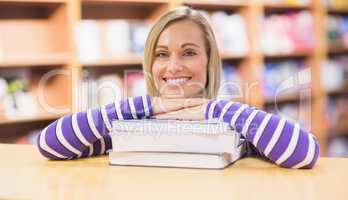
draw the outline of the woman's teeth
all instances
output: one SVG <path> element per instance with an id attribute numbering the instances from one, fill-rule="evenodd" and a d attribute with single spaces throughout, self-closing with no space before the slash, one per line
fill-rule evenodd
<path id="1" fill-rule="evenodd" d="M 164 79 L 166 82 L 167 83 L 170 85 L 180 85 L 185 83 L 191 79 L 192 78 L 186 77 L 184 78 L 164 78 Z"/>

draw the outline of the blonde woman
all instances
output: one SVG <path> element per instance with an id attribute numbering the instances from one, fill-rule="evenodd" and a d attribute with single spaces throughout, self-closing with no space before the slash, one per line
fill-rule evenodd
<path id="1" fill-rule="evenodd" d="M 247 105 L 225 100 L 215 100 L 219 88 L 221 68 L 221 61 L 212 29 L 204 17 L 197 11 L 186 7 L 182 7 L 169 12 L 163 15 L 152 28 L 147 39 L 143 64 L 147 87 L 148 95 L 131 98 L 111 103 L 102 107 L 62 117 L 45 128 L 38 138 L 38 148 L 42 155 L 50 159 L 60 160 L 80 158 L 104 154 L 112 148 L 109 132 L 111 131 L 111 122 L 120 119 L 139 119 L 151 117 L 166 119 L 200 120 L 215 118 L 227 123 L 245 138 L 248 151 L 246 155 L 256 154 L 280 166 L 288 168 L 312 168 L 316 162 L 319 155 L 319 148 L 316 138 L 297 124 Z"/>

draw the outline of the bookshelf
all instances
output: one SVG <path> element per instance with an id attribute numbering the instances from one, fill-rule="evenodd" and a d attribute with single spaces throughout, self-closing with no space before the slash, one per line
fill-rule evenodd
<path id="1" fill-rule="evenodd" d="M 42 84 L 43 76 L 53 70 L 70 72 L 72 56 L 71 51 L 71 42 L 68 11 L 69 8 L 68 1 L 64 0 L 0 0 L 0 73 L 2 78 L 13 78 L 17 79 L 16 74 L 21 73 L 29 74 L 24 94 L 26 95 L 24 101 L 28 101 L 32 103 L 23 107 L 35 107 L 30 113 L 26 113 L 22 110 L 17 113 L 6 111 L 0 108 L 1 113 L 0 118 L 0 126 L 3 131 L 10 132 L 15 136 L 26 134 L 30 129 L 26 128 L 36 129 L 43 128 L 48 122 L 58 118 L 62 115 L 70 110 L 71 102 L 71 77 L 60 74 L 53 75 L 46 80 L 44 86 L 39 86 L 40 80 Z M 39 97 L 44 101 L 46 105 L 56 108 L 65 108 L 66 112 L 58 114 L 47 113 L 40 102 Z M 9 137 L 3 141 L 13 141 L 12 135 L 6 135 Z M 39 87 L 43 88 L 43 93 L 38 92 Z M 18 126 L 25 126 L 19 130 Z"/>
<path id="2" fill-rule="evenodd" d="M 221 51 L 221 55 L 223 62 L 231 64 L 241 78 L 241 82 L 243 94 L 238 100 L 262 108 L 266 108 L 277 103 L 282 104 L 299 102 L 299 96 L 279 97 L 276 101 L 267 99 L 263 88 L 265 64 L 269 62 L 280 62 L 290 60 L 302 60 L 310 70 L 311 82 L 309 86 L 311 89 L 310 96 L 304 100 L 311 102 L 311 128 L 320 140 L 323 150 L 326 144 L 329 128 L 327 124 L 326 113 L 327 98 L 334 98 L 343 96 L 348 92 L 345 88 L 335 91 L 328 91 L 321 85 L 321 66 L 324 61 L 338 55 L 348 55 L 348 47 L 329 47 L 326 30 L 326 20 L 329 15 L 342 16 L 348 16 L 348 7 L 325 5 L 319 0 L 312 0 L 307 4 L 300 4 L 272 3 L 255 0 L 243 1 L 239 0 L 211 1 L 187 0 L 77 0 L 73 1 L 63 0 L 0 0 L 0 74 L 3 69 L 10 70 L 29 69 L 34 76 L 31 87 L 34 93 L 41 75 L 53 69 L 67 69 L 71 76 L 60 76 L 51 81 L 47 88 L 47 99 L 49 104 L 60 108 L 67 107 L 74 111 L 78 111 L 81 98 L 81 83 L 84 79 L 84 71 L 98 75 L 117 73 L 121 74 L 125 69 L 136 69 L 141 70 L 142 58 L 140 53 L 135 53 L 131 50 L 126 54 L 122 54 L 118 56 L 107 56 L 103 50 L 98 59 L 82 60 L 79 54 L 79 48 L 74 39 L 77 29 L 83 21 L 92 21 L 99 27 L 111 20 L 125 20 L 131 23 L 141 21 L 149 26 L 159 15 L 168 10 L 183 5 L 203 10 L 209 14 L 219 11 L 223 11 L 229 15 L 236 14 L 242 17 L 246 25 L 247 51 L 244 55 Z M 261 20 L 273 15 L 285 15 L 289 13 L 297 13 L 305 11 L 312 15 L 314 48 L 309 50 L 270 54 L 264 52 L 261 45 L 263 26 Z M 33 117 L 9 119 L 0 116 L 0 127 L 6 124 L 5 126 L 34 123 L 38 121 L 53 120 L 61 115 L 48 115 L 44 113 Z"/>

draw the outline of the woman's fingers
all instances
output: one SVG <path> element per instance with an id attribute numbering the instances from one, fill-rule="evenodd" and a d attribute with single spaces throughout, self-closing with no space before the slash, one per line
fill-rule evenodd
<path id="1" fill-rule="evenodd" d="M 207 104 L 203 104 L 198 106 L 186 108 L 180 110 L 164 113 L 156 115 L 155 116 L 156 119 L 167 119 L 186 120 L 204 120 L 204 112 L 206 105 Z"/>
<path id="2" fill-rule="evenodd" d="M 186 108 L 194 107 L 197 106 L 205 104 L 208 102 L 208 99 L 198 98 L 190 98 L 172 99 L 156 97 L 153 97 L 152 102 L 154 109 L 154 113 L 155 115 L 158 114 L 170 112 L 180 110 Z"/>

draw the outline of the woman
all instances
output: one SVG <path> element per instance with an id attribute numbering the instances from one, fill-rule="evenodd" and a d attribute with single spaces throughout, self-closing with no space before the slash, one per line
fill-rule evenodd
<path id="1" fill-rule="evenodd" d="M 63 117 L 54 122 L 44 129 L 38 138 L 38 148 L 45 157 L 58 160 L 71 159 L 105 154 L 112 146 L 109 134 L 111 130 L 111 121 L 121 119 L 138 119 L 146 117 L 154 117 L 164 119 L 175 119 L 198 120 L 216 118 L 229 124 L 246 139 L 249 155 L 255 153 L 283 167 L 290 168 L 312 168 L 317 160 L 319 153 L 319 149 L 317 141 L 313 135 L 300 128 L 298 124 L 246 105 L 230 101 L 213 99 L 217 94 L 219 88 L 221 68 L 221 63 L 213 31 L 207 21 L 198 11 L 183 7 L 169 12 L 162 16 L 153 27 L 149 34 L 146 44 L 144 59 L 144 69 L 148 92 L 148 95 L 131 98 L 109 104 L 96 109 L 92 109 Z"/>

